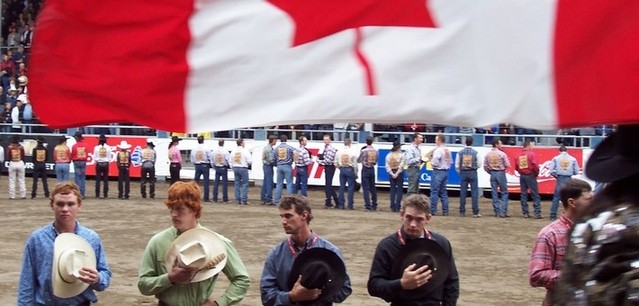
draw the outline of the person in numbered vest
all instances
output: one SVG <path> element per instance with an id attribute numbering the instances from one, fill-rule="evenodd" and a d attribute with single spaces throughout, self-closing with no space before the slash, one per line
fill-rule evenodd
<path id="1" fill-rule="evenodd" d="M 40 135 L 37 139 L 37 145 L 33 148 L 32 152 L 33 170 L 33 182 L 32 186 L 31 199 L 36 198 L 37 190 L 37 182 L 41 178 L 43 187 L 45 199 L 49 197 L 49 190 L 47 180 L 47 176 L 46 163 L 48 155 L 47 149 L 44 145 L 44 138 Z"/>
<path id="2" fill-rule="evenodd" d="M 485 155 L 484 162 L 484 170 L 490 174 L 490 178 L 492 202 L 495 217 L 508 218 L 508 199 L 507 180 L 505 172 L 510 166 L 510 162 L 508 156 L 501 149 L 502 141 L 498 139 L 494 139 L 492 143 L 492 150 Z"/>
<path id="3" fill-rule="evenodd" d="M 283 133 L 280 137 L 280 144 L 275 148 L 277 171 L 277 178 L 274 204 L 279 205 L 282 196 L 282 192 L 284 184 L 284 180 L 286 180 L 286 189 L 288 194 L 294 194 L 294 186 L 292 170 L 293 157 L 295 149 L 286 143 L 289 138 Z"/>
<path id="4" fill-rule="evenodd" d="M 403 170 L 405 164 L 404 159 L 404 154 L 401 149 L 402 145 L 398 139 L 393 142 L 393 147 L 390 153 L 386 155 L 385 164 L 385 168 L 390 177 L 390 208 L 392 212 L 398 212 L 400 211 L 403 194 L 404 171 Z"/>
<path id="5" fill-rule="evenodd" d="M 294 191 L 295 195 L 299 191 L 302 196 L 307 196 L 308 182 L 308 166 L 312 164 L 311 154 L 306 147 L 308 140 L 304 135 L 299 138 L 300 147 L 294 151 L 294 160 L 296 172 L 295 181 L 295 189 Z"/>
<path id="6" fill-rule="evenodd" d="M 215 170 L 215 177 L 213 191 L 213 202 L 218 203 L 218 191 L 221 184 L 222 190 L 222 199 L 223 203 L 228 203 L 228 174 L 229 162 L 230 156 L 228 151 L 224 147 L 224 140 L 220 139 L 218 142 L 218 147 L 214 149 L 211 153 L 212 159 L 212 164 Z"/>
<path id="7" fill-rule="evenodd" d="M 460 203 L 459 210 L 460 216 L 465 216 L 466 208 L 466 200 L 469 184 L 470 186 L 471 200 L 472 214 L 474 218 L 479 218 L 483 216 L 479 213 L 479 198 L 478 175 L 476 170 L 480 168 L 480 161 L 478 157 L 478 152 L 472 148 L 473 142 L 473 137 L 466 137 L 465 141 L 466 145 L 457 155 L 455 165 L 456 165 L 456 169 L 460 175 Z"/>
<path id="8" fill-rule="evenodd" d="M 362 149 L 358 158 L 358 162 L 362 164 L 362 182 L 363 194 L 365 205 L 365 210 L 368 212 L 377 210 L 377 192 L 375 184 L 375 168 L 379 154 L 377 149 L 372 146 L 373 140 L 373 136 L 368 136 L 366 139 L 366 146 Z"/>
<path id="9" fill-rule="evenodd" d="M 203 201 L 210 202 L 209 195 L 210 188 L 209 188 L 211 160 L 210 154 L 210 150 L 207 150 L 204 141 L 204 136 L 201 135 L 196 138 L 198 143 L 196 148 L 191 151 L 190 158 L 191 161 L 194 165 L 195 169 L 195 173 L 194 178 L 195 182 L 199 184 L 201 176 L 203 178 L 203 185 L 202 187 L 204 196 Z"/>
<path id="10" fill-rule="evenodd" d="M 353 210 L 355 185 L 358 165 L 357 162 L 357 157 L 358 157 L 351 147 L 351 139 L 347 137 L 344 140 L 344 147 L 336 152 L 335 165 L 340 171 L 339 203 L 338 208 L 341 209 L 345 209 L 346 200 L 345 195 L 346 188 L 348 187 L 348 200 L 347 205 L 349 210 Z"/>
<path id="11" fill-rule="evenodd" d="M 66 145 L 67 137 L 63 134 L 59 139 L 59 143 L 55 146 L 54 151 L 55 170 L 57 182 L 59 183 L 69 180 L 70 172 L 71 152 L 70 148 Z"/>
<path id="12" fill-rule="evenodd" d="M 339 206 L 338 197 L 336 192 L 333 186 L 333 179 L 335 172 L 336 168 L 334 163 L 337 150 L 331 143 L 331 135 L 326 133 L 323 137 L 323 141 L 325 145 L 322 151 L 318 153 L 318 163 L 324 167 L 325 187 L 325 208 L 328 209 Z M 331 199 L 334 203 L 334 206 L 331 201 Z"/>
<path id="13" fill-rule="evenodd" d="M 515 164 L 515 168 L 520 176 L 521 203 L 523 218 L 530 218 L 528 202 L 528 189 L 530 189 L 531 196 L 533 200 L 534 216 L 535 219 L 542 219 L 540 197 L 538 190 L 538 186 L 537 177 L 539 173 L 539 167 L 537 155 L 532 149 L 534 143 L 529 140 L 525 140 L 522 152 L 517 157 Z"/>
<path id="14" fill-rule="evenodd" d="M 107 139 L 105 135 L 101 134 L 98 141 L 98 145 L 94 147 L 93 156 L 96 166 L 96 171 L 95 169 L 96 177 L 95 194 L 96 198 L 100 198 L 100 184 L 102 183 L 103 187 L 103 191 L 104 199 L 108 198 L 108 182 L 109 178 L 108 174 L 109 170 L 109 165 L 111 158 L 111 147 L 106 143 Z"/>
<path id="15" fill-rule="evenodd" d="M 235 199 L 238 205 L 248 205 L 248 196 L 249 178 L 248 169 L 251 165 L 252 161 L 251 153 L 244 147 L 244 140 L 240 138 L 236 140 L 237 147 L 231 152 L 230 166 L 233 170 L 234 176 L 234 182 Z"/>
<path id="16" fill-rule="evenodd" d="M 155 146 L 153 142 L 147 142 L 146 148 L 142 150 L 141 155 L 142 159 L 141 178 L 141 195 L 143 199 L 147 197 L 146 189 L 146 185 L 149 184 L 149 195 L 152 200 L 155 196 L 155 164 L 157 155 L 154 149 Z"/>
<path id="17" fill-rule="evenodd" d="M 131 152 L 128 150 L 132 147 L 126 140 L 122 140 L 117 147 L 121 150 L 116 154 L 116 159 L 118 170 L 118 199 L 129 199 L 130 189 L 130 176 L 131 156 Z"/>
<path id="18" fill-rule="evenodd" d="M 9 161 L 8 176 L 9 174 L 8 182 L 9 186 L 8 190 L 10 199 L 15 199 L 15 185 L 17 180 L 21 198 L 26 199 L 25 170 L 24 158 L 25 154 L 24 147 L 20 143 L 20 136 L 15 135 L 11 138 L 11 142 L 7 149 L 7 158 L 5 159 Z"/>
<path id="19" fill-rule="evenodd" d="M 81 132 L 77 131 L 74 136 L 76 143 L 72 146 L 71 151 L 71 158 L 73 162 L 74 168 L 74 179 L 77 186 L 79 187 L 82 198 L 86 198 L 86 165 L 88 157 L 89 148 Z"/>
<path id="20" fill-rule="evenodd" d="M 550 220 L 557 220 L 557 212 L 560 199 L 560 189 L 562 184 L 570 180 L 572 176 L 579 173 L 579 167 L 576 158 L 567 153 L 566 145 L 561 145 L 559 149 L 560 153 L 551 160 L 550 169 L 551 175 L 556 179 L 556 183 L 550 214 Z"/>
<path id="21" fill-rule="evenodd" d="M 170 185 L 180 180 L 180 172 L 182 165 L 182 158 L 181 153 L 178 147 L 179 141 L 181 140 L 178 136 L 173 136 L 168 148 L 170 167 Z"/>

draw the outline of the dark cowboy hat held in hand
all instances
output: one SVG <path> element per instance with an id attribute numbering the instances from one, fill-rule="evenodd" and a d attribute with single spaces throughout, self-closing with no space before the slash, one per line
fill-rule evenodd
<path id="1" fill-rule="evenodd" d="M 402 246 L 395 262 L 392 268 L 391 273 L 393 279 L 400 279 L 405 269 L 415 262 L 416 266 L 415 269 L 427 265 L 432 272 L 432 278 L 425 284 L 417 288 L 410 290 L 403 290 L 402 294 L 405 298 L 412 299 L 420 297 L 425 295 L 435 288 L 443 284 L 447 277 L 450 271 L 450 261 L 443 248 L 435 241 L 428 239 L 415 239 L 408 240 L 406 244 Z"/>
<path id="2" fill-rule="evenodd" d="M 321 294 L 317 300 L 326 300 L 338 293 L 343 286 L 346 279 L 346 269 L 344 264 L 340 257 L 333 251 L 323 248 L 312 248 L 306 250 L 297 256 L 294 262 L 288 278 L 288 289 L 292 289 L 299 276 L 302 274 L 301 285 L 308 289 L 321 289 Z"/>
<path id="3" fill-rule="evenodd" d="M 585 169 L 586 176 L 591 179 L 600 182 L 613 182 L 639 173 L 639 142 L 635 141 L 639 134 L 639 125 L 623 125 L 618 127 L 617 131 L 615 132 L 599 144 L 588 160 Z"/>

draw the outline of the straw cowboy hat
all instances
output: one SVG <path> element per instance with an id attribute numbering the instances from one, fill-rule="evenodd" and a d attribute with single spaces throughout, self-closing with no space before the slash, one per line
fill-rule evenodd
<path id="1" fill-rule="evenodd" d="M 346 270 L 343 260 L 334 252 L 324 248 L 312 248 L 304 251 L 296 257 L 288 278 L 288 290 L 292 289 L 299 276 L 302 275 L 301 283 L 305 288 L 312 289 L 321 289 L 321 295 L 315 300 L 306 303 L 313 303 L 317 301 L 327 300 L 339 292 L 344 285 L 346 278 Z"/>
<path id="2" fill-rule="evenodd" d="M 118 148 L 123 149 L 130 149 L 132 147 L 131 144 L 129 144 L 126 140 L 122 140 L 117 146 Z"/>
<path id="3" fill-rule="evenodd" d="M 78 279 L 81 268 L 85 267 L 96 268 L 96 258 L 94 250 L 88 242 L 83 238 L 75 234 L 69 233 L 62 233 L 56 237 L 54 245 L 54 255 L 52 269 L 52 278 L 53 294 L 58 297 L 63 298 L 68 298 L 76 296 L 82 293 L 88 288 L 89 284 L 83 282 Z"/>
<path id="4" fill-rule="evenodd" d="M 204 228 L 194 228 L 183 233 L 177 237 L 169 248 L 164 258 L 166 270 L 170 273 L 173 269 L 174 263 L 181 267 L 194 267 L 200 269 L 190 281 L 191 283 L 205 280 L 218 274 L 224 267 L 227 261 L 227 253 L 225 245 L 220 236 L 216 233 Z"/>
<path id="5" fill-rule="evenodd" d="M 639 125 L 623 125 L 618 127 L 617 131 L 613 133 L 597 146 L 597 147 L 589 158 L 585 168 L 585 173 L 587 177 L 595 181 L 602 182 L 613 182 L 639 173 L 639 143 L 635 140 L 639 133 Z"/>
<path id="6" fill-rule="evenodd" d="M 450 260 L 443 249 L 436 241 L 429 239 L 415 239 L 408 240 L 406 244 L 402 246 L 391 271 L 391 275 L 393 279 L 400 279 L 405 269 L 414 262 L 416 265 L 415 269 L 425 265 L 428 265 L 432 272 L 432 278 L 425 284 L 417 288 L 410 290 L 402 290 L 401 295 L 406 299 L 412 300 L 421 297 L 425 295 L 435 288 L 443 284 L 448 276 L 450 269 Z"/>

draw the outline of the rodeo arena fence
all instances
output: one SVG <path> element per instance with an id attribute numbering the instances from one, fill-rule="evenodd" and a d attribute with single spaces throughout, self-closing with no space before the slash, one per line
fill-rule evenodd
<path id="1" fill-rule="evenodd" d="M 120 125 L 100 125 L 62 130 L 49 130 L 38 124 L 28 125 L 24 124 L 22 133 L 0 133 L 0 143 L 5 149 L 13 135 L 19 135 L 25 150 L 26 172 L 29 176 L 33 168 L 31 152 L 36 145 L 36 138 L 41 135 L 45 140 L 45 145 L 52 150 L 62 135 L 67 135 L 67 144 L 70 148 L 76 142 L 72 136 L 79 129 L 83 134 L 85 141 L 90 148 L 98 144 L 98 138 L 100 133 L 107 134 L 107 143 L 115 152 L 119 143 L 124 140 L 131 144 L 132 159 L 131 178 L 139 178 L 141 174 L 141 152 L 145 147 L 147 142 L 153 142 L 157 153 L 156 168 L 156 177 L 160 180 L 166 180 L 169 175 L 168 145 L 171 141 L 171 136 L 176 135 L 182 138 L 178 146 L 182 154 L 184 164 L 180 173 L 181 179 L 194 179 L 195 168 L 189 159 L 191 150 L 197 146 L 197 135 L 179 134 L 153 130 L 147 127 Z M 260 186 L 264 178 L 262 170 L 262 151 L 267 142 L 268 135 L 288 134 L 290 145 L 297 147 L 297 138 L 303 135 L 309 139 L 307 146 L 314 162 L 324 148 L 323 135 L 328 134 L 333 136 L 333 145 L 339 150 L 343 145 L 342 138 L 347 137 L 353 140 L 352 148 L 358 150 L 365 146 L 365 138 L 372 135 L 376 141 L 372 145 L 379 150 L 379 159 L 376 167 L 376 187 L 389 187 L 389 176 L 385 169 L 385 157 L 390 152 L 394 139 L 403 143 L 402 151 L 411 143 L 414 132 L 364 130 L 342 130 L 328 129 L 320 130 L 251 128 L 219 132 L 203 133 L 205 145 L 212 149 L 218 147 L 218 139 L 225 139 L 224 148 L 230 152 L 236 147 L 235 139 L 243 138 L 245 146 L 252 154 L 252 166 L 249 170 L 249 180 Z M 521 152 L 523 142 L 529 138 L 537 144 L 533 149 L 538 155 L 540 168 L 538 179 L 540 194 L 554 194 L 555 180 L 550 174 L 551 159 L 559 153 L 558 149 L 560 144 L 567 145 L 568 153 L 576 158 L 581 169 L 576 178 L 584 179 L 594 185 L 583 172 L 583 167 L 594 149 L 605 137 L 596 135 L 580 136 L 561 134 L 554 131 L 548 134 L 489 134 L 467 133 L 443 133 L 447 139 L 447 145 L 451 152 L 454 161 L 466 138 L 471 136 L 480 162 L 491 149 L 491 141 L 498 137 L 505 145 L 501 148 L 508 156 L 513 166 L 507 169 L 507 179 L 509 192 L 520 193 L 519 174 L 514 169 L 515 157 Z M 315 162 L 307 167 L 309 175 L 308 186 L 323 186 L 325 181 L 323 166 Z M 430 163 L 425 163 L 420 170 L 420 189 L 429 188 L 433 170 Z M 435 148 L 434 137 L 441 133 L 419 132 L 426 137 L 420 149 L 423 155 Z M 460 189 L 460 176 L 452 166 L 448 178 L 448 189 Z M 485 191 L 490 189 L 489 174 L 479 168 L 478 173 L 479 188 Z M 90 151 L 86 171 L 87 176 L 95 175 L 95 162 Z M 48 153 L 47 170 L 51 176 L 55 176 L 53 155 Z M 113 153 L 109 172 L 110 176 L 116 177 L 118 172 Z M 335 175 L 332 186 L 339 186 L 339 176 Z M 4 161 L 3 173 L 7 173 L 8 161 Z M 233 171 L 229 171 L 229 180 L 233 181 Z M 74 172 L 72 163 L 69 171 Z"/>

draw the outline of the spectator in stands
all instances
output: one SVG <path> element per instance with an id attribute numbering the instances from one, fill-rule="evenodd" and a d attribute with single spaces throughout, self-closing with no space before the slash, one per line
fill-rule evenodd
<path id="1" fill-rule="evenodd" d="M 30 22 L 27 29 L 22 36 L 22 43 L 25 47 L 26 48 L 30 48 L 33 39 L 34 31 L 34 26 L 32 22 Z"/>
<path id="2" fill-rule="evenodd" d="M 12 60 L 11 62 L 9 55 L 5 53 L 5 54 L 2 55 L 2 60 L 0 63 L 0 74 L 12 77 L 14 76 L 16 71 L 16 67 L 13 62 Z"/>
<path id="3" fill-rule="evenodd" d="M 444 128 L 444 132 L 446 135 L 445 142 L 453 144 L 456 143 L 457 136 L 455 135 L 448 135 L 454 133 L 459 133 L 460 128 L 458 127 L 460 126 L 445 126 Z M 437 140 L 438 139 L 434 140 L 437 141 Z M 435 214 L 437 213 L 432 213 Z"/>
<path id="4" fill-rule="evenodd" d="M 15 28 L 10 28 L 9 33 L 7 37 L 7 46 L 12 47 L 17 46 L 21 43 L 21 39 L 17 32 Z"/>
<path id="5" fill-rule="evenodd" d="M 333 128 L 335 131 L 333 136 L 333 140 L 338 141 L 340 141 L 344 139 L 345 135 L 345 130 L 347 129 L 348 125 L 348 123 L 335 123 L 333 124 Z"/>
<path id="6" fill-rule="evenodd" d="M 4 102 L 4 107 L 2 115 L 2 120 L 3 124 L 2 131 L 6 133 L 10 132 L 12 127 L 11 125 L 12 121 L 12 110 L 11 103 L 7 102 L 5 104 Z"/>
<path id="7" fill-rule="evenodd" d="M 12 109 L 11 115 L 12 123 L 12 130 L 10 130 L 14 133 L 22 133 L 21 121 L 22 113 L 21 114 L 23 107 L 22 108 L 23 102 L 24 101 L 20 100 L 16 100 L 16 104 Z"/>
<path id="8" fill-rule="evenodd" d="M 24 47 L 20 45 L 14 53 L 13 51 L 12 60 L 17 67 L 20 63 L 27 64 L 27 56 L 25 52 L 24 51 Z"/>
<path id="9" fill-rule="evenodd" d="M 17 89 L 14 84 L 9 84 L 11 83 L 7 82 L 7 86 L 9 89 L 7 93 L 5 103 L 8 102 L 12 108 L 16 105 L 17 99 Z M 4 86 L 3 86 L 3 87 L 7 88 Z"/>

